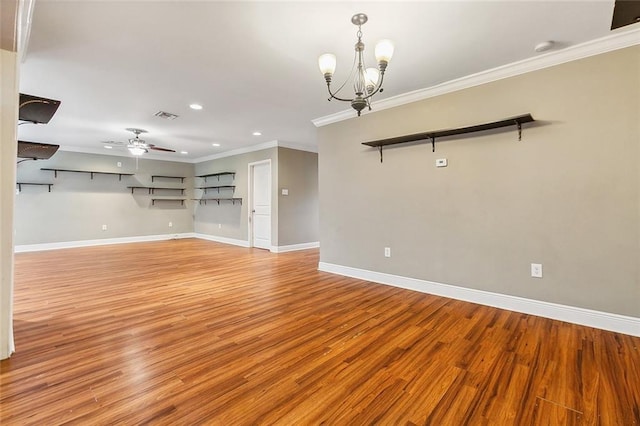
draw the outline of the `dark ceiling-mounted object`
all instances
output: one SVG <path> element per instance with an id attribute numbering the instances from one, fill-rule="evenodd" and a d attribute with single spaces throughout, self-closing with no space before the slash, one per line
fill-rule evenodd
<path id="1" fill-rule="evenodd" d="M 636 0 L 616 0 L 615 2 L 611 28 L 613 30 L 628 25 L 640 22 L 640 1 Z"/>
<path id="2" fill-rule="evenodd" d="M 20 93 L 19 114 L 19 120 L 39 124 L 45 124 L 49 122 L 57 110 L 60 105 L 61 101 L 34 96 Z"/>
<path id="3" fill-rule="evenodd" d="M 22 141 L 18 140 L 18 148 L 17 157 L 21 158 L 38 160 L 49 159 L 59 149 L 59 145 L 39 143 L 33 142 Z"/>

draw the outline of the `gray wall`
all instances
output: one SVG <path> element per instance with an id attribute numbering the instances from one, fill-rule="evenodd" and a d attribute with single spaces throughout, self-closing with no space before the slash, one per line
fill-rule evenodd
<path id="1" fill-rule="evenodd" d="M 318 173 L 318 154 L 316 153 L 279 147 L 278 152 L 279 163 L 278 176 L 279 188 L 278 192 L 279 220 L 279 242 L 281 246 L 319 241 Z M 282 195 L 282 189 L 288 189 L 288 195 Z"/>
<path id="2" fill-rule="evenodd" d="M 17 245 L 21 245 L 154 235 L 175 234 L 193 232 L 192 201 L 186 201 L 183 206 L 178 202 L 160 202 L 153 205 L 147 190 L 136 189 L 133 195 L 127 186 L 159 186 L 187 188 L 183 196 L 177 191 L 156 191 L 157 198 L 172 197 L 193 198 L 193 164 L 139 158 L 138 169 L 134 158 L 59 151 L 48 160 L 28 161 L 18 165 L 17 182 L 50 182 L 54 184 L 50 193 L 46 187 L 23 186 L 22 191 L 16 198 L 15 236 Z M 87 174 L 61 172 L 56 179 L 53 172 L 39 170 L 43 168 L 54 168 L 131 173 L 135 176 L 118 178 L 112 175 L 94 175 L 93 179 Z M 151 175 L 187 176 L 184 182 L 162 179 L 151 182 Z M 107 224 L 107 231 L 102 230 L 102 224 Z M 117 162 L 122 162 L 122 167 L 117 167 Z"/>
<path id="3" fill-rule="evenodd" d="M 630 316 L 640 317 L 640 156 L 640 47 L 636 46 L 382 111 L 319 128 L 320 234 L 321 258 L 324 262 Z M 433 154 L 429 143 L 385 149 L 383 165 L 376 150 L 361 146 L 364 141 L 488 122 L 530 112 L 539 123 L 524 126 L 523 141 L 518 143 L 515 128 L 439 141 Z M 530 263 L 543 263 L 544 279 L 530 278 Z M 449 167 L 435 168 L 437 158 L 448 158 Z M 392 258 L 383 258 L 383 247 L 391 247 Z"/>
<path id="4" fill-rule="evenodd" d="M 318 241 L 317 154 L 284 148 L 276 147 L 194 164 L 140 158 L 136 169 L 135 158 L 59 151 L 49 160 L 27 161 L 18 165 L 18 182 L 53 182 L 52 192 L 41 186 L 23 186 L 15 205 L 15 227 L 16 245 L 24 245 L 198 232 L 207 235 L 241 241 L 248 241 L 248 163 L 270 159 L 272 168 L 272 246 L 291 245 Z M 208 178 L 207 185 L 236 185 L 235 192 L 221 190 L 220 197 L 243 198 L 242 204 L 209 202 L 205 205 L 192 200 L 203 197 L 203 190 L 194 188 L 205 186 L 204 179 L 193 177 L 223 171 L 236 172 L 235 177 Z M 130 178 L 96 174 L 92 180 L 88 174 L 61 172 L 54 179 L 54 173 L 40 168 L 49 168 L 134 173 Z M 145 189 L 135 189 L 133 195 L 127 186 L 186 187 L 184 196 L 177 191 L 157 190 L 153 196 Z M 187 200 L 183 206 L 177 202 L 150 202 L 153 197 L 181 197 Z M 186 176 L 184 183 L 170 179 L 157 179 L 152 184 L 150 175 Z M 279 196 L 279 178 L 283 178 L 290 191 L 290 196 Z M 209 190 L 207 197 L 218 197 L 218 192 Z M 107 225 L 107 231 L 102 231 L 102 225 Z"/>
<path id="5" fill-rule="evenodd" d="M 248 163 L 271 159 L 272 185 L 272 246 L 278 246 L 278 204 L 277 199 L 278 177 L 278 149 L 276 147 L 207 161 L 195 165 L 195 176 L 213 173 L 230 171 L 236 173 L 233 181 L 228 177 L 221 177 L 220 184 L 232 184 L 236 186 L 233 197 L 242 198 L 242 205 L 227 203 L 216 204 L 211 202 L 206 205 L 195 204 L 194 227 L 196 233 L 244 241 L 248 241 Z M 216 178 L 209 178 L 207 184 L 218 184 Z M 197 186 L 203 186 L 204 180 L 197 178 Z M 203 190 L 197 190 L 195 198 L 200 198 Z M 213 197 L 217 195 L 215 191 L 207 195 Z M 228 192 L 219 195 L 232 196 Z"/>
<path id="6" fill-rule="evenodd" d="M 228 176 L 220 178 L 219 184 L 232 184 L 236 186 L 234 193 L 222 192 L 220 196 L 243 198 L 242 205 L 226 203 L 195 204 L 195 232 L 215 237 L 226 238 L 242 241 L 248 241 L 248 218 L 249 214 L 248 185 L 248 163 L 271 159 L 272 185 L 272 246 L 276 247 L 314 242 L 318 242 L 318 157 L 317 153 L 277 147 L 212 160 L 196 164 L 195 169 L 196 176 L 212 173 L 228 171 L 237 173 L 234 178 Z M 289 189 L 289 196 L 281 196 L 281 188 Z M 209 178 L 208 184 L 218 184 L 217 178 Z M 197 186 L 202 186 L 204 180 L 196 178 Z M 218 194 L 213 191 L 206 195 L 214 198 Z M 202 195 L 202 190 L 196 190 L 196 199 Z"/>

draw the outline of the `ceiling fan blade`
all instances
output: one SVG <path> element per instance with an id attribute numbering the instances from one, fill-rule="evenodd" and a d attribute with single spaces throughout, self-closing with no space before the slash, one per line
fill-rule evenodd
<path id="1" fill-rule="evenodd" d="M 149 145 L 149 149 L 152 150 L 167 152 L 176 152 L 176 151 L 172 149 L 164 148 L 153 145 Z"/>
<path id="2" fill-rule="evenodd" d="M 104 144 L 112 145 L 123 146 L 126 144 L 124 142 L 120 141 L 102 141 L 98 143 L 105 145 Z"/>

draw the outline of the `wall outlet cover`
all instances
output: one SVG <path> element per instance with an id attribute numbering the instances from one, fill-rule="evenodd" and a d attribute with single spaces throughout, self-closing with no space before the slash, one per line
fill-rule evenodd
<path id="1" fill-rule="evenodd" d="M 538 278 L 542 278 L 542 264 L 532 263 L 531 266 L 531 277 Z"/>

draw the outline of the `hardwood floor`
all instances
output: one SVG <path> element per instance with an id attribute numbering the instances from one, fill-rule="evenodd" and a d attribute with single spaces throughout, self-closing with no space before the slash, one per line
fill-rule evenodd
<path id="1" fill-rule="evenodd" d="M 316 424 L 339 425 L 390 424 L 417 425 L 640 425 L 640 338 L 604 331 L 375 284 L 317 271 L 318 250 L 278 254 L 197 240 L 179 240 L 16 254 L 15 325 L 17 353 L 0 364 L 0 421 L 2 425 L 110 424 L 233 425 L 266 424 L 299 425 Z"/>

